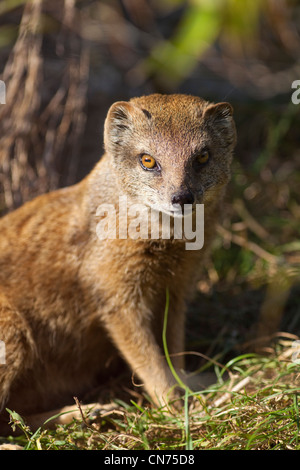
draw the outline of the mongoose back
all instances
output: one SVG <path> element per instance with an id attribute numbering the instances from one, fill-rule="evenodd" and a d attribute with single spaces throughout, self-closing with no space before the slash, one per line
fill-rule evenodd
<path id="1" fill-rule="evenodd" d="M 81 397 L 100 380 L 104 381 L 110 369 L 110 357 L 117 352 L 140 379 L 147 393 L 155 404 L 164 404 L 176 395 L 174 378 L 167 367 L 162 348 L 162 329 L 167 289 L 170 297 L 167 334 L 168 350 L 177 369 L 183 368 L 184 336 L 185 309 L 214 233 L 226 186 L 230 177 L 230 168 L 236 136 L 231 104 L 225 103 L 212 104 L 200 98 L 186 95 L 165 95 L 155 94 L 112 104 L 105 121 L 104 138 L 105 153 L 90 174 L 78 184 L 36 198 L 0 220 L 0 339 L 5 346 L 5 363 L 0 365 L 0 422 L 7 423 L 6 406 L 26 417 L 72 403 L 74 396 Z M 177 211 L 189 204 L 193 220 L 198 204 L 204 204 L 204 245 L 202 249 L 186 249 L 186 238 L 176 238 L 172 229 L 169 237 L 124 237 L 123 219 L 116 222 L 116 236 L 99 237 L 99 223 L 106 218 L 99 208 L 114 206 L 116 218 L 120 211 L 120 195 L 125 196 L 128 206 L 138 204 L 151 210 L 169 214 L 171 222 L 177 217 Z"/>

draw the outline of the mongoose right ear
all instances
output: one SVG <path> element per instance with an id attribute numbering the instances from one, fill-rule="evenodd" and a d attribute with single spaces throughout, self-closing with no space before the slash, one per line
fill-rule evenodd
<path id="1" fill-rule="evenodd" d="M 133 122 L 132 120 L 135 109 L 135 106 L 128 102 L 120 101 L 113 104 L 110 108 L 108 112 L 104 127 L 104 140 L 105 148 L 110 151 L 110 145 L 120 145 L 124 133 L 128 133 L 132 127 Z"/>

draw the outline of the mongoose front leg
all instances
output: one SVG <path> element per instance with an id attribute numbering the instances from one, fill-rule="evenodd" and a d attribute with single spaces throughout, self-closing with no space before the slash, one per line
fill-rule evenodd
<path id="1" fill-rule="evenodd" d="M 150 326 L 150 320 L 147 314 L 143 314 L 142 309 L 139 311 L 132 311 L 132 307 L 123 306 L 122 312 L 114 312 L 106 323 L 106 327 L 115 344 L 134 372 L 138 375 L 151 398 L 157 405 L 163 405 L 171 401 L 178 395 L 175 390 L 177 383 L 167 365 L 162 351 L 159 347 Z"/>

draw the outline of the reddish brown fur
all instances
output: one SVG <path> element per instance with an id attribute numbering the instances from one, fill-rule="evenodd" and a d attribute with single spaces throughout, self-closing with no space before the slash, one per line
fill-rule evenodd
<path id="1" fill-rule="evenodd" d="M 213 105 L 198 98 L 181 95 L 152 95 L 125 102 L 115 103 L 109 111 L 105 126 L 105 141 L 106 153 L 90 174 L 78 184 L 37 198 L 0 220 L 0 339 L 6 343 L 6 365 L 0 365 L 0 404 L 27 416 L 71 403 L 74 395 L 81 397 L 101 376 L 104 382 L 111 356 L 119 352 L 143 382 L 147 392 L 156 403 L 164 403 L 175 381 L 167 367 L 161 349 L 162 322 L 166 297 L 166 287 L 170 292 L 170 306 L 167 338 L 170 354 L 184 351 L 184 320 L 185 302 L 192 290 L 198 270 L 202 267 L 205 250 L 187 251 L 182 240 L 99 240 L 96 235 L 96 208 L 103 202 L 116 203 L 120 193 L 126 194 L 130 201 L 148 204 L 169 202 L 173 192 L 188 186 L 196 195 L 205 192 L 202 200 L 205 205 L 205 247 L 209 246 L 226 184 L 229 178 L 235 133 L 230 104 Z M 209 146 L 214 157 L 200 175 L 194 175 L 190 165 L 191 155 L 205 144 Z M 139 166 L 137 155 L 146 150 L 160 162 L 164 170 L 158 179 Z M 176 367 L 183 367 L 183 360 L 179 356 L 174 361 Z M 7 419 L 3 411 L 2 420 Z"/>

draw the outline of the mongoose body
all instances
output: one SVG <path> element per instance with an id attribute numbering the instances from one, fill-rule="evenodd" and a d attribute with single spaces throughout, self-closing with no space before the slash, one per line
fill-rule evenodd
<path id="1" fill-rule="evenodd" d="M 108 112 L 104 133 L 105 153 L 91 173 L 78 184 L 36 198 L 0 220 L 0 339 L 5 345 L 5 364 L 0 364 L 0 404 L 27 416 L 71 403 L 74 396 L 81 397 L 100 380 L 104 381 L 110 370 L 110 359 L 117 351 L 140 379 L 152 400 L 159 405 L 168 401 L 175 379 L 167 368 L 162 349 L 162 328 L 167 288 L 170 296 L 167 336 L 169 353 L 174 355 L 174 364 L 179 370 L 183 365 L 184 337 L 185 306 L 203 266 L 205 255 L 215 232 L 215 227 L 229 177 L 236 132 L 229 103 L 210 104 L 200 98 L 183 95 L 160 95 L 156 94 L 115 103 Z M 197 250 L 186 250 L 186 240 L 175 239 L 171 232 L 169 239 L 135 239 L 128 237 L 102 238 L 98 236 L 99 206 L 106 204 L 114 205 L 117 215 L 120 194 L 125 195 L 129 204 L 138 204 L 168 212 L 166 208 L 191 204 L 194 218 L 196 204 L 204 204 L 204 248 Z M 3 410 L 1 421 L 8 420 Z"/>

